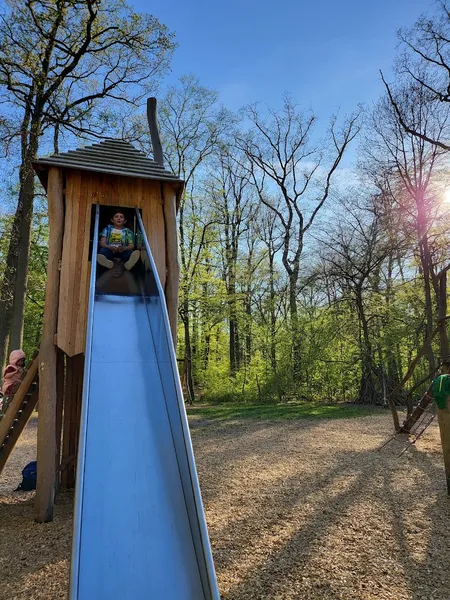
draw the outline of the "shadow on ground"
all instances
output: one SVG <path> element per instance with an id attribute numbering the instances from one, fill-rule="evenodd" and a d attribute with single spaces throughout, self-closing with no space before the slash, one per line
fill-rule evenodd
<path id="1" fill-rule="evenodd" d="M 231 600 L 388 600 L 448 600 L 450 584 L 447 555 L 450 542 L 450 502 L 447 496 L 436 429 L 431 428 L 421 441 L 424 450 L 413 448 L 399 460 L 399 445 L 390 444 L 380 452 L 373 452 L 392 430 L 389 417 L 369 416 L 357 420 L 329 421 L 318 419 L 280 422 L 254 422 L 250 420 L 193 429 L 193 441 L 222 599 Z M 66 597 L 71 540 L 73 493 L 64 493 L 59 496 L 54 523 L 41 525 L 33 523 L 32 495 L 0 497 L 0 598 L 30 598 L 52 600 Z"/>
<path id="2" fill-rule="evenodd" d="M 297 599 L 374 599 L 449 600 L 450 581 L 446 559 L 450 538 L 450 502 L 446 495 L 440 454 L 420 452 L 414 446 L 411 452 L 398 459 L 398 446 L 392 445 L 383 452 L 374 452 L 380 441 L 373 435 L 370 449 L 348 450 L 333 447 L 333 438 L 339 437 L 338 424 L 326 442 L 324 422 L 303 422 L 278 425 L 236 425 L 216 431 L 214 448 L 199 447 L 199 468 L 204 498 L 211 515 L 210 530 L 218 576 L 224 598 L 236 600 L 268 598 Z M 362 421 L 354 422 L 355 443 L 365 428 Z"/>

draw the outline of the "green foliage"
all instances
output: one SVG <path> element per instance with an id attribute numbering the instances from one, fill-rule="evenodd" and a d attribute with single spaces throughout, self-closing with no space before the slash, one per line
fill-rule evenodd
<path id="1" fill-rule="evenodd" d="M 407 191 L 399 175 L 385 170 L 383 140 L 372 146 L 364 167 L 372 175 L 373 187 L 369 189 L 367 183 L 349 191 L 333 206 L 332 223 L 315 229 L 304 222 L 283 226 L 292 216 L 311 213 L 319 187 L 309 190 L 305 207 L 282 204 L 267 181 L 258 180 L 260 167 L 242 147 L 243 140 L 251 140 L 251 133 L 219 104 L 219 94 L 202 86 L 195 76 L 186 76 L 167 90 L 160 103 L 160 124 L 167 167 L 186 181 L 179 209 L 180 277 L 178 356 L 186 387 L 201 400 L 217 407 L 192 409 L 191 414 L 213 418 L 312 418 L 316 416 L 354 416 L 342 402 L 385 402 L 386 394 L 398 384 L 424 340 L 426 330 L 423 261 L 412 199 L 405 203 Z M 97 44 L 107 43 L 99 52 L 94 48 L 71 71 L 74 83 L 61 82 L 46 98 L 46 111 L 41 116 L 48 136 L 56 119 L 62 128 L 75 134 L 100 133 L 120 125 L 121 119 L 99 100 L 93 115 L 83 95 L 98 86 L 115 54 L 106 41 L 122 44 L 116 33 L 120 30 L 129 42 L 115 74 L 119 98 L 128 95 L 119 83 L 123 75 L 140 78 L 144 66 L 149 73 L 164 71 L 173 45 L 171 35 L 155 18 L 135 14 L 122 0 L 98 3 L 98 18 L 92 19 Z M 29 356 L 38 345 L 42 326 L 48 235 L 45 207 L 34 206 L 26 304 L 24 349 Z M 9 0 L 8 9 L 18 8 L 12 31 L 23 32 L 26 41 L 18 54 L 3 44 L 4 72 L 20 63 L 25 69 L 19 85 L 32 88 L 40 63 L 39 36 L 34 29 L 26 34 L 24 28 L 30 7 L 40 7 L 43 30 L 52 23 L 56 4 L 39 2 L 23 5 L 16 0 Z M 439 216 L 437 190 L 442 189 L 441 172 L 429 174 L 432 184 L 426 198 L 429 223 L 426 233 L 434 274 L 448 265 L 450 246 L 446 215 Z M 91 17 L 84 1 L 76 0 L 70 7 L 84 7 L 81 16 L 70 13 L 61 28 L 76 50 L 78 33 Z M 150 151 L 147 124 L 135 113 L 124 133 Z M 285 147 L 297 147 L 286 114 L 287 103 L 283 110 L 269 113 L 286 135 Z M 11 223 L 9 215 L 0 216 L 0 259 L 5 258 Z M 56 44 L 55 60 L 47 86 L 65 61 L 71 64 L 72 54 Z M 306 172 L 287 159 L 288 182 L 301 181 Z M 429 363 L 423 358 L 413 376 L 412 387 L 428 374 Z M 16 111 L 22 100 L 4 88 L 5 98 Z M 115 33 L 105 26 L 112 21 L 119 26 Z M 278 170 L 278 158 L 274 156 L 274 175 Z M 275 146 L 266 138 L 269 154 Z M 280 136 L 276 126 L 268 135 Z M 12 127 L 12 136 L 22 129 Z M 0 277 L 5 263 L 0 260 Z M 355 410 L 354 417 L 366 413 Z M 407 170 L 416 168 L 413 160 Z M 98 65 L 100 55 L 106 60 Z"/>
<path id="2" fill-rule="evenodd" d="M 205 405 L 190 407 L 188 411 L 189 419 L 195 422 L 205 419 L 218 422 L 247 419 L 256 420 L 281 420 L 326 419 L 359 418 L 376 414 L 379 409 L 343 404 L 327 404 L 310 402 L 308 403 L 289 403 L 273 405 L 267 405 L 235 403 Z"/>
<path id="3" fill-rule="evenodd" d="M 29 360 L 34 352 L 38 349 L 41 337 L 45 295 L 46 269 L 48 257 L 48 222 L 45 210 L 42 209 L 35 212 L 33 216 L 32 233 L 28 274 L 28 278 L 24 322 L 24 337 L 23 348 Z"/>
<path id="4" fill-rule="evenodd" d="M 39 206 L 33 216 L 27 288 L 24 321 L 24 335 L 23 348 L 29 360 L 39 346 L 41 335 L 45 293 L 46 269 L 48 254 L 48 222 L 45 207 Z M 1 268 L 4 268 L 6 252 L 8 248 L 12 216 L 5 214 L 0 219 L 0 259 L 0 278 L 1 276 Z"/>

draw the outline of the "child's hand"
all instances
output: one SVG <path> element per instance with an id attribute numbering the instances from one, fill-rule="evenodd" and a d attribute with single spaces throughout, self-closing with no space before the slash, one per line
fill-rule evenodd
<path id="1" fill-rule="evenodd" d="M 117 249 L 119 253 L 122 253 L 124 251 L 124 247 L 123 246 L 119 246 Z"/>
<path id="2" fill-rule="evenodd" d="M 118 248 L 114 246 L 111 246 L 110 248 L 111 250 L 114 254 L 117 253 Z"/>

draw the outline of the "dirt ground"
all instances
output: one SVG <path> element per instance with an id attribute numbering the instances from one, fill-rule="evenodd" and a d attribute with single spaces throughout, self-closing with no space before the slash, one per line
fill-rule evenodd
<path id="1" fill-rule="evenodd" d="M 356 419 L 276 422 L 192 423 L 193 443 L 222 598 L 231 600 L 336 600 L 450 600 L 450 501 L 446 493 L 437 424 L 433 424 L 415 446 L 398 459 L 405 442 L 394 441 L 379 452 L 373 452 L 391 433 L 390 416 L 386 413 Z M 0 600 L 31 598 L 53 600 L 66 598 L 71 538 L 72 493 L 60 494 L 53 524 L 33 524 L 32 494 L 15 494 L 11 491 L 19 483 L 21 467 L 35 456 L 36 421 L 32 420 L 0 480 Z"/>

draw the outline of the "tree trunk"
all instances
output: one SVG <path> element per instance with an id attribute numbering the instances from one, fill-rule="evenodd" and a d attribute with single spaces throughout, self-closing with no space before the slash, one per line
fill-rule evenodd
<path id="1" fill-rule="evenodd" d="M 199 321 L 198 306 L 196 302 L 193 303 L 192 320 L 192 329 L 191 352 L 192 376 L 193 383 L 196 384 L 198 383 L 198 374 L 199 340 Z"/>
<path id="2" fill-rule="evenodd" d="M 397 362 L 395 354 L 395 348 L 388 338 L 388 344 L 385 343 L 386 364 L 387 382 L 387 392 L 388 392 L 398 385 L 401 377 L 401 369 Z M 390 331 L 392 326 L 391 319 L 391 308 L 393 296 L 393 278 L 392 278 L 394 263 L 394 257 L 392 253 L 390 253 L 388 261 L 388 267 L 386 289 L 387 320 L 385 325 L 386 331 Z"/>
<path id="3" fill-rule="evenodd" d="M 10 336 L 10 348 L 17 349 L 21 345 L 23 333 L 23 317 L 28 265 L 29 247 L 34 194 L 34 174 L 32 162 L 36 158 L 37 146 L 37 136 L 32 136 L 35 138 L 25 152 L 20 170 L 20 186 L 18 203 L 13 223 L 11 237 L 6 262 L 6 266 L 0 291 L 0 366 L 5 363 L 7 342 Z"/>
<path id="4" fill-rule="evenodd" d="M 230 276 L 230 282 L 228 287 L 229 307 L 229 348 L 230 370 L 231 376 L 235 376 L 240 366 L 240 359 L 239 336 L 236 303 L 236 297 L 235 276 L 233 272 Z"/>
<path id="5" fill-rule="evenodd" d="M 440 348 L 441 360 L 446 363 L 450 358 L 449 345 L 446 322 L 447 302 L 447 272 L 444 272 L 439 279 L 439 313 L 438 311 L 439 318 L 438 322 L 440 341 Z"/>
<path id="6" fill-rule="evenodd" d="M 251 291 L 250 284 L 246 292 L 245 305 L 246 322 L 245 329 L 245 364 L 249 365 L 251 361 L 252 345 L 252 331 L 251 320 L 252 316 L 251 305 Z"/>
<path id="7" fill-rule="evenodd" d="M 31 188 L 25 192 L 27 209 L 20 224 L 19 237 L 18 257 L 12 313 L 12 318 L 9 339 L 9 351 L 21 348 L 23 341 L 24 315 L 28 275 L 28 265 L 30 246 L 34 192 L 34 178 L 32 173 L 29 181 L 25 184 Z"/>
<path id="8" fill-rule="evenodd" d="M 275 338 L 276 334 L 276 319 L 275 302 L 274 271 L 274 254 L 270 251 L 269 258 L 269 276 L 270 298 L 270 357 L 271 367 L 273 375 L 276 375 L 277 371 L 276 350 L 276 342 Z"/>
<path id="9" fill-rule="evenodd" d="M 252 349 L 252 283 L 253 261 L 253 245 L 250 249 L 247 259 L 247 280 L 244 304 L 245 316 L 246 314 L 245 323 L 245 333 L 244 335 L 245 343 L 243 352 L 245 353 L 245 365 L 247 366 L 251 363 Z"/>
<path id="10" fill-rule="evenodd" d="M 208 313 L 206 308 L 208 304 L 208 283 L 204 282 L 202 285 L 202 300 L 201 304 L 202 308 L 201 313 L 201 332 L 204 337 L 204 340 L 202 350 L 202 368 L 205 372 L 209 364 L 210 344 L 211 336 L 209 332 Z M 205 262 L 207 266 L 206 271 L 209 276 L 211 269 L 208 257 Z"/>
<path id="11" fill-rule="evenodd" d="M 425 225 L 421 225 L 426 221 L 419 211 L 418 217 L 419 239 L 419 245 L 420 257 L 424 280 L 425 304 L 426 324 L 425 339 L 427 344 L 426 349 L 426 355 L 429 365 L 429 372 L 433 371 L 435 366 L 435 359 L 432 346 L 431 335 L 434 325 L 433 305 L 431 293 L 431 272 L 430 268 L 431 262 L 427 233 L 426 232 L 422 234 L 422 230 L 425 229 Z"/>
<path id="12" fill-rule="evenodd" d="M 191 405 L 194 400 L 194 387 L 192 373 L 192 351 L 190 333 L 189 304 L 187 298 L 183 302 L 183 312 L 182 319 L 184 327 L 184 340 L 185 346 L 184 369 L 186 380 L 186 389 L 188 397 L 188 401 Z"/>
<path id="13" fill-rule="evenodd" d="M 209 333 L 205 335 L 205 337 L 203 351 L 203 369 L 205 372 L 208 367 L 209 363 L 210 345 L 211 341 L 211 337 Z"/>
<path id="14" fill-rule="evenodd" d="M 301 371 L 301 343 L 299 331 L 298 320 L 297 297 L 297 279 L 293 273 L 289 278 L 289 304 L 292 334 L 292 371 L 294 384 L 300 379 Z"/>

